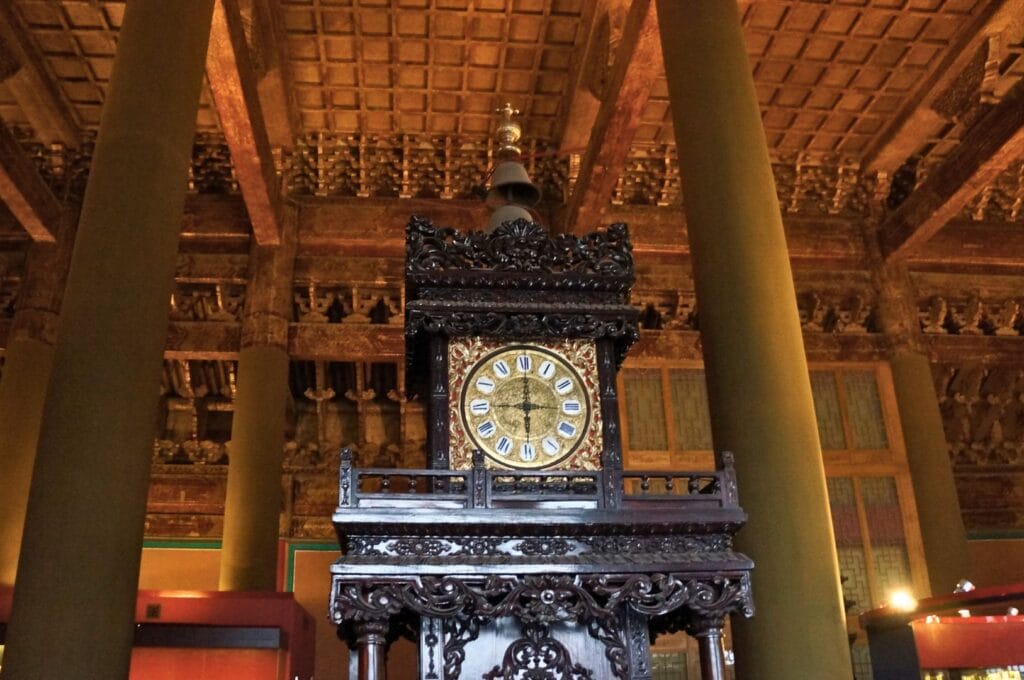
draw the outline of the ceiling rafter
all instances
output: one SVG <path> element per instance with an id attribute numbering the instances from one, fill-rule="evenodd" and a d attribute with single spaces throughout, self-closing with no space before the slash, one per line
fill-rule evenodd
<path id="1" fill-rule="evenodd" d="M 907 98 L 908 106 L 898 114 L 867 150 L 864 156 L 864 164 L 869 169 L 891 175 L 912 155 L 919 151 L 933 133 L 949 121 L 933 108 L 937 99 L 954 83 L 989 37 L 1002 30 L 1014 13 L 1024 11 L 1024 0 L 995 0 L 986 4 L 963 32 L 957 42 L 950 46 L 940 65 L 932 71 L 932 76 L 923 79 L 912 96 Z"/>
<path id="2" fill-rule="evenodd" d="M 206 66 L 212 97 L 219 116 L 241 192 L 246 205 L 255 238 L 260 245 L 278 245 L 281 239 L 278 180 L 275 171 L 271 148 L 258 93 L 257 80 L 251 61 L 238 0 L 217 0 L 214 11 Z"/>
<path id="3" fill-rule="evenodd" d="M 33 241 L 52 243 L 56 241 L 56 234 L 64 209 L 44 181 L 35 166 L 23 150 L 14 136 L 5 125 L 0 124 L 0 198 Z"/>
<path id="4" fill-rule="evenodd" d="M 926 180 L 911 193 L 904 202 L 883 221 L 879 235 L 883 254 L 888 259 L 909 256 L 962 211 L 964 207 L 1008 166 L 1024 155 L 1024 86 L 1018 86 L 997 105 L 986 113 L 965 135 L 960 144 L 936 167 L 929 174 Z"/>
<path id="5" fill-rule="evenodd" d="M 569 73 L 569 82 L 573 84 L 560 106 L 558 121 L 555 127 L 560 137 L 560 150 L 564 153 L 577 153 L 585 147 L 599 110 L 601 77 L 608 65 L 609 53 L 621 34 L 621 24 L 627 12 L 627 0 L 598 0 L 585 4 L 580 21 L 583 33 L 577 49 L 573 55 Z"/>
<path id="6" fill-rule="evenodd" d="M 12 3 L 0 3 L 0 42 L 10 59 L 18 65 L 4 79 L 5 84 L 32 127 L 36 137 L 45 143 L 59 142 L 69 147 L 77 147 L 81 141 L 81 131 L 72 108 L 46 68 L 43 60 Z"/>
<path id="7" fill-rule="evenodd" d="M 582 160 L 576 186 L 565 214 L 564 231 L 570 233 L 593 229 L 609 204 L 617 181 L 623 170 L 645 106 L 656 78 L 662 70 L 662 59 L 657 17 L 654 5 L 650 0 L 635 0 L 630 7 L 607 85 L 586 152 Z"/>
<path id="8" fill-rule="evenodd" d="M 260 102 L 264 112 L 268 138 L 272 146 L 290 149 L 301 130 L 301 122 L 285 50 L 286 34 L 279 12 L 279 3 L 268 0 L 247 0 L 251 5 L 251 43 L 257 44 L 262 63 L 261 73 L 257 85 Z"/>

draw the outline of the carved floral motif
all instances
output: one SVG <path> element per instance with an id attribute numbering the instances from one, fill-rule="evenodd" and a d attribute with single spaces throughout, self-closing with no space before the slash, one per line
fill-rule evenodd
<path id="1" fill-rule="evenodd" d="M 549 634 L 548 628 L 542 625 L 524 626 L 523 637 L 513 642 L 507 649 L 500 665 L 495 666 L 483 676 L 484 680 L 589 680 L 594 677 L 593 672 L 580 664 L 573 663 L 569 651 Z"/>
<path id="2" fill-rule="evenodd" d="M 633 279 L 632 247 L 625 224 L 613 224 L 605 231 L 579 236 L 565 234 L 551 235 L 539 224 L 520 219 L 502 224 L 492 232 L 472 232 L 464 234 L 450 228 L 435 227 L 428 219 L 413 216 L 407 227 L 406 272 L 407 280 L 428 284 L 451 278 L 456 283 L 472 280 L 477 287 L 508 287 L 512 282 L 529 287 L 594 289 L 598 290 L 623 289 L 631 284 Z M 534 273 L 590 275 L 596 278 L 586 280 L 565 275 L 555 280 L 510 279 L 500 274 L 523 274 Z"/>

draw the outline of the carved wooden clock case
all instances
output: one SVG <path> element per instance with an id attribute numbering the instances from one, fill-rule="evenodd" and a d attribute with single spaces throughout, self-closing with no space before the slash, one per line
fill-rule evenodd
<path id="1" fill-rule="evenodd" d="M 746 519 L 739 507 L 730 456 L 722 453 L 717 470 L 694 472 L 652 472 L 623 470 L 615 376 L 629 346 L 638 338 L 637 311 L 628 304 L 634 273 L 626 225 L 583 236 L 550 235 L 536 223 L 520 220 L 504 224 L 491 233 L 460 233 L 414 217 L 407 228 L 406 320 L 409 390 L 428 402 L 427 470 L 354 469 L 350 453 L 343 450 L 338 507 L 333 517 L 343 555 L 332 567 L 331 616 L 352 648 L 351 678 L 380 679 L 388 642 L 401 634 L 419 643 L 418 679 L 650 679 L 650 637 L 664 630 L 686 630 L 700 639 L 704 678 L 723 678 L 720 633 L 729 612 L 752 615 L 748 558 L 732 550 L 732 537 Z"/>

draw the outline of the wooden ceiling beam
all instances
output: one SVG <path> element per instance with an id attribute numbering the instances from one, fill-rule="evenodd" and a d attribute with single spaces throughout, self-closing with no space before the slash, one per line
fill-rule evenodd
<path id="1" fill-rule="evenodd" d="M 1000 275 L 1024 276 L 1024 231 L 1019 223 L 1010 222 L 996 223 L 976 222 L 959 218 L 953 220 L 941 229 L 937 234 L 908 257 L 908 267 L 914 271 L 951 272 L 983 276 Z"/>
<path id="2" fill-rule="evenodd" d="M 611 54 L 621 37 L 622 25 L 628 10 L 628 0 L 595 0 L 584 4 L 580 24 L 587 36 L 575 53 L 570 73 L 571 90 L 566 93 L 556 126 L 561 131 L 560 148 L 562 153 L 579 155 L 587 146 L 590 134 L 599 112 L 604 80 Z"/>
<path id="3" fill-rule="evenodd" d="M 630 8 L 603 99 L 565 216 L 563 231 L 567 233 L 583 233 L 596 227 L 611 200 L 615 185 L 625 166 L 628 153 L 655 80 L 662 69 L 662 55 L 655 4 L 650 0 L 634 0 Z"/>
<path id="4" fill-rule="evenodd" d="M 994 0 L 984 5 L 956 41 L 949 46 L 940 64 L 918 84 L 912 95 L 905 100 L 910 104 L 898 113 L 865 152 L 862 162 L 867 169 L 891 175 L 912 155 L 918 152 L 930 138 L 950 121 L 934 109 L 935 103 L 954 83 L 974 59 L 977 52 L 990 36 L 1000 33 L 1024 7 L 1024 0 Z"/>
<path id="5" fill-rule="evenodd" d="M 211 92 L 257 243 L 261 245 L 278 245 L 281 240 L 281 231 L 278 182 L 258 92 L 257 79 L 251 62 L 238 0 L 217 0 L 213 15 L 206 67 Z"/>
<path id="6" fill-rule="evenodd" d="M 400 361 L 404 359 L 404 328 L 400 325 L 370 324 L 290 323 L 288 337 L 288 353 L 294 359 L 345 361 L 362 361 L 368 358 L 378 361 Z M 231 360 L 238 358 L 241 336 L 241 325 L 237 323 L 180 321 L 172 321 L 169 325 L 167 342 L 165 348 L 165 358 L 176 359 Z M 0 334 L 0 347 L 4 346 L 4 336 Z M 0 324 L 0 333 L 6 329 Z"/>
<path id="7" fill-rule="evenodd" d="M 58 142 L 73 148 L 81 143 L 81 131 L 72 107 L 67 101 L 46 68 L 43 59 L 30 37 L 27 29 L 18 16 L 13 3 L 2 2 L 0 6 L 0 45 L 9 62 L 8 66 L 0 76 L 27 119 L 38 139 L 47 144 Z"/>
<path id="8" fill-rule="evenodd" d="M 882 224 L 879 235 L 883 254 L 887 259 L 908 257 L 961 212 L 968 202 L 1010 164 L 1024 155 L 1024 87 L 1018 86 L 997 105 L 990 110 L 966 133 L 961 141 L 896 210 L 889 214 Z"/>
<path id="9" fill-rule="evenodd" d="M 53 243 L 64 209 L 44 181 L 35 166 L 23 150 L 14 136 L 6 126 L 0 123 L 0 198 L 33 241 Z"/>
<path id="10" fill-rule="evenodd" d="M 286 49 L 287 37 L 280 14 L 280 3 L 273 0 L 244 0 L 243 11 L 251 16 L 251 42 L 257 46 L 257 51 L 261 56 L 261 66 L 257 86 L 259 98 L 264 114 L 266 129 L 271 146 L 291 149 L 302 129 L 295 90 L 292 84 Z"/>

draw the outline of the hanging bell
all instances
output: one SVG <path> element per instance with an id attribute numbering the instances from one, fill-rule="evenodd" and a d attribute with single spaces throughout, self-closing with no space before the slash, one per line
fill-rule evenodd
<path id="1" fill-rule="evenodd" d="M 504 161 L 497 165 L 492 175 L 490 188 L 486 198 L 486 203 L 489 207 L 494 208 L 508 204 L 522 205 L 529 207 L 536 206 L 541 197 L 540 192 L 532 182 L 524 166 L 519 161 Z"/>
<path id="2" fill-rule="evenodd" d="M 532 222 L 534 221 L 533 215 L 525 208 L 518 205 L 507 204 L 497 208 L 491 213 L 486 230 L 488 233 L 492 232 L 500 226 L 505 223 L 521 219 Z"/>

